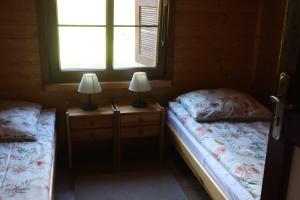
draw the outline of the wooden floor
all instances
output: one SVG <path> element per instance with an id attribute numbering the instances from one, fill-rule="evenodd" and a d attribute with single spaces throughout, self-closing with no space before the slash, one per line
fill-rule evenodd
<path id="1" fill-rule="evenodd" d="M 132 171 L 141 169 L 166 168 L 170 170 L 178 182 L 184 192 L 186 197 L 190 200 L 208 200 L 210 199 L 207 193 L 203 189 L 194 176 L 180 157 L 176 155 L 174 155 L 167 159 L 163 165 L 159 164 L 159 162 L 154 160 L 150 161 L 132 161 L 124 162 L 119 170 L 124 171 Z M 56 174 L 55 200 L 75 200 L 74 189 L 74 185 L 73 181 L 76 176 L 83 175 L 89 175 L 110 172 L 112 171 L 112 167 L 108 165 L 101 164 L 101 168 L 100 165 L 83 165 L 78 165 L 71 170 L 67 168 L 58 168 Z"/>

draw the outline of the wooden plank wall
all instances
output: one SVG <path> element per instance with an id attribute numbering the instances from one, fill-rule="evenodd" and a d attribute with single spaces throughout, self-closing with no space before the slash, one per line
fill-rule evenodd
<path id="1" fill-rule="evenodd" d="M 272 57 L 275 54 L 269 55 L 270 59 L 260 60 L 256 66 L 257 62 L 253 62 L 258 54 L 257 58 L 262 58 L 269 53 L 262 50 L 266 48 L 257 44 L 260 14 L 259 10 L 262 0 L 176 0 L 175 13 L 174 33 L 174 42 L 167 51 L 171 52 L 168 61 L 168 67 L 173 84 L 171 88 L 163 88 L 153 89 L 151 93 L 162 102 L 166 102 L 180 93 L 194 89 L 212 87 L 233 87 L 246 90 L 250 90 L 253 71 L 257 72 L 268 63 L 274 65 Z M 85 96 L 80 95 L 73 91 L 47 91 L 43 89 L 39 50 L 39 37 L 36 0 L 0 0 L 0 99 L 12 99 L 27 100 L 39 102 L 48 107 L 54 107 L 58 109 L 59 140 L 64 141 L 64 114 L 66 107 L 79 105 L 85 100 Z M 104 91 L 95 98 L 100 101 L 110 98 L 132 95 L 125 89 Z M 266 23 L 273 18 L 266 13 L 263 17 L 267 19 L 263 23 L 263 32 L 267 32 L 260 41 L 267 40 L 261 44 L 268 46 L 272 44 L 273 32 L 270 36 L 267 29 L 273 26 Z M 278 7 L 274 8 L 273 1 L 266 1 L 271 12 L 276 11 Z"/>
<path id="2" fill-rule="evenodd" d="M 175 34 L 176 32 L 174 67 L 174 81 L 179 85 L 183 84 L 186 88 L 192 83 L 196 85 L 202 84 L 207 87 L 224 85 L 222 86 L 229 86 L 246 89 L 250 80 L 249 71 L 251 71 L 251 62 L 253 54 L 258 10 L 258 0 L 248 1 L 232 0 L 228 1 L 212 0 L 178 0 L 177 3 Z"/>

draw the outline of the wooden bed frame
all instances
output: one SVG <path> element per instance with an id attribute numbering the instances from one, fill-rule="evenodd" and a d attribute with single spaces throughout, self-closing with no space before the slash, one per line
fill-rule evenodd
<path id="1" fill-rule="evenodd" d="M 54 196 L 55 190 L 54 191 L 55 183 L 55 175 L 56 167 L 55 169 L 56 163 L 56 135 L 57 131 L 55 131 L 54 136 L 54 151 L 52 164 L 51 169 L 51 179 L 49 191 L 50 195 L 49 196 L 49 200 L 54 200 Z"/>
<path id="2" fill-rule="evenodd" d="M 167 128 L 168 133 L 170 136 L 176 149 L 192 171 L 200 183 L 205 189 L 213 200 L 230 200 L 218 185 L 207 171 L 196 158 L 182 140 L 176 135 L 178 135 L 176 129 L 168 122 L 166 122 L 168 130 Z"/>

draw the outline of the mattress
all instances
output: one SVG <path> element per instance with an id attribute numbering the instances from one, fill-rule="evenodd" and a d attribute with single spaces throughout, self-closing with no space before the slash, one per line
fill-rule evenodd
<path id="1" fill-rule="evenodd" d="M 188 147 L 196 158 L 205 168 L 230 199 L 237 200 L 241 200 L 260 199 L 261 189 L 269 129 L 269 122 L 256 122 L 242 123 L 226 122 L 200 123 L 194 120 L 190 115 L 179 103 L 171 102 L 168 112 L 168 122 L 176 129 L 178 136 Z"/>
<path id="2" fill-rule="evenodd" d="M 34 199 L 43 200 L 49 200 L 51 195 L 52 175 L 52 168 L 54 160 L 55 146 L 55 110 L 43 110 L 40 117 L 37 128 L 38 130 L 37 141 L 33 142 L 13 143 L 0 143 L 0 200 L 30 200 Z"/>

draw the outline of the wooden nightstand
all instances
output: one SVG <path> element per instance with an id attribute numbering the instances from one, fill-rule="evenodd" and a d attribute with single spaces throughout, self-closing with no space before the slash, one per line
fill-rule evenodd
<path id="1" fill-rule="evenodd" d="M 113 142 L 113 148 L 114 160 L 115 160 L 117 151 L 116 146 L 116 140 L 117 142 L 116 133 L 116 123 L 115 110 L 113 105 L 101 105 L 97 110 L 91 111 L 85 111 L 79 108 L 71 108 L 67 109 L 66 116 L 67 127 L 68 135 L 68 143 L 69 163 L 69 167 L 72 167 L 72 142 L 94 142 L 100 140 L 107 140 L 111 139 Z"/>
<path id="2" fill-rule="evenodd" d="M 154 137 L 159 137 L 159 155 L 161 161 L 163 159 L 164 149 L 164 128 L 165 112 L 164 108 L 160 106 L 157 102 L 148 103 L 148 106 L 144 108 L 136 108 L 132 107 L 130 102 L 118 102 L 114 104 L 117 112 L 117 122 L 118 126 L 117 130 L 118 134 L 117 138 L 117 148 L 118 160 L 122 159 L 121 158 L 121 148 L 123 139 L 141 138 Z"/>

